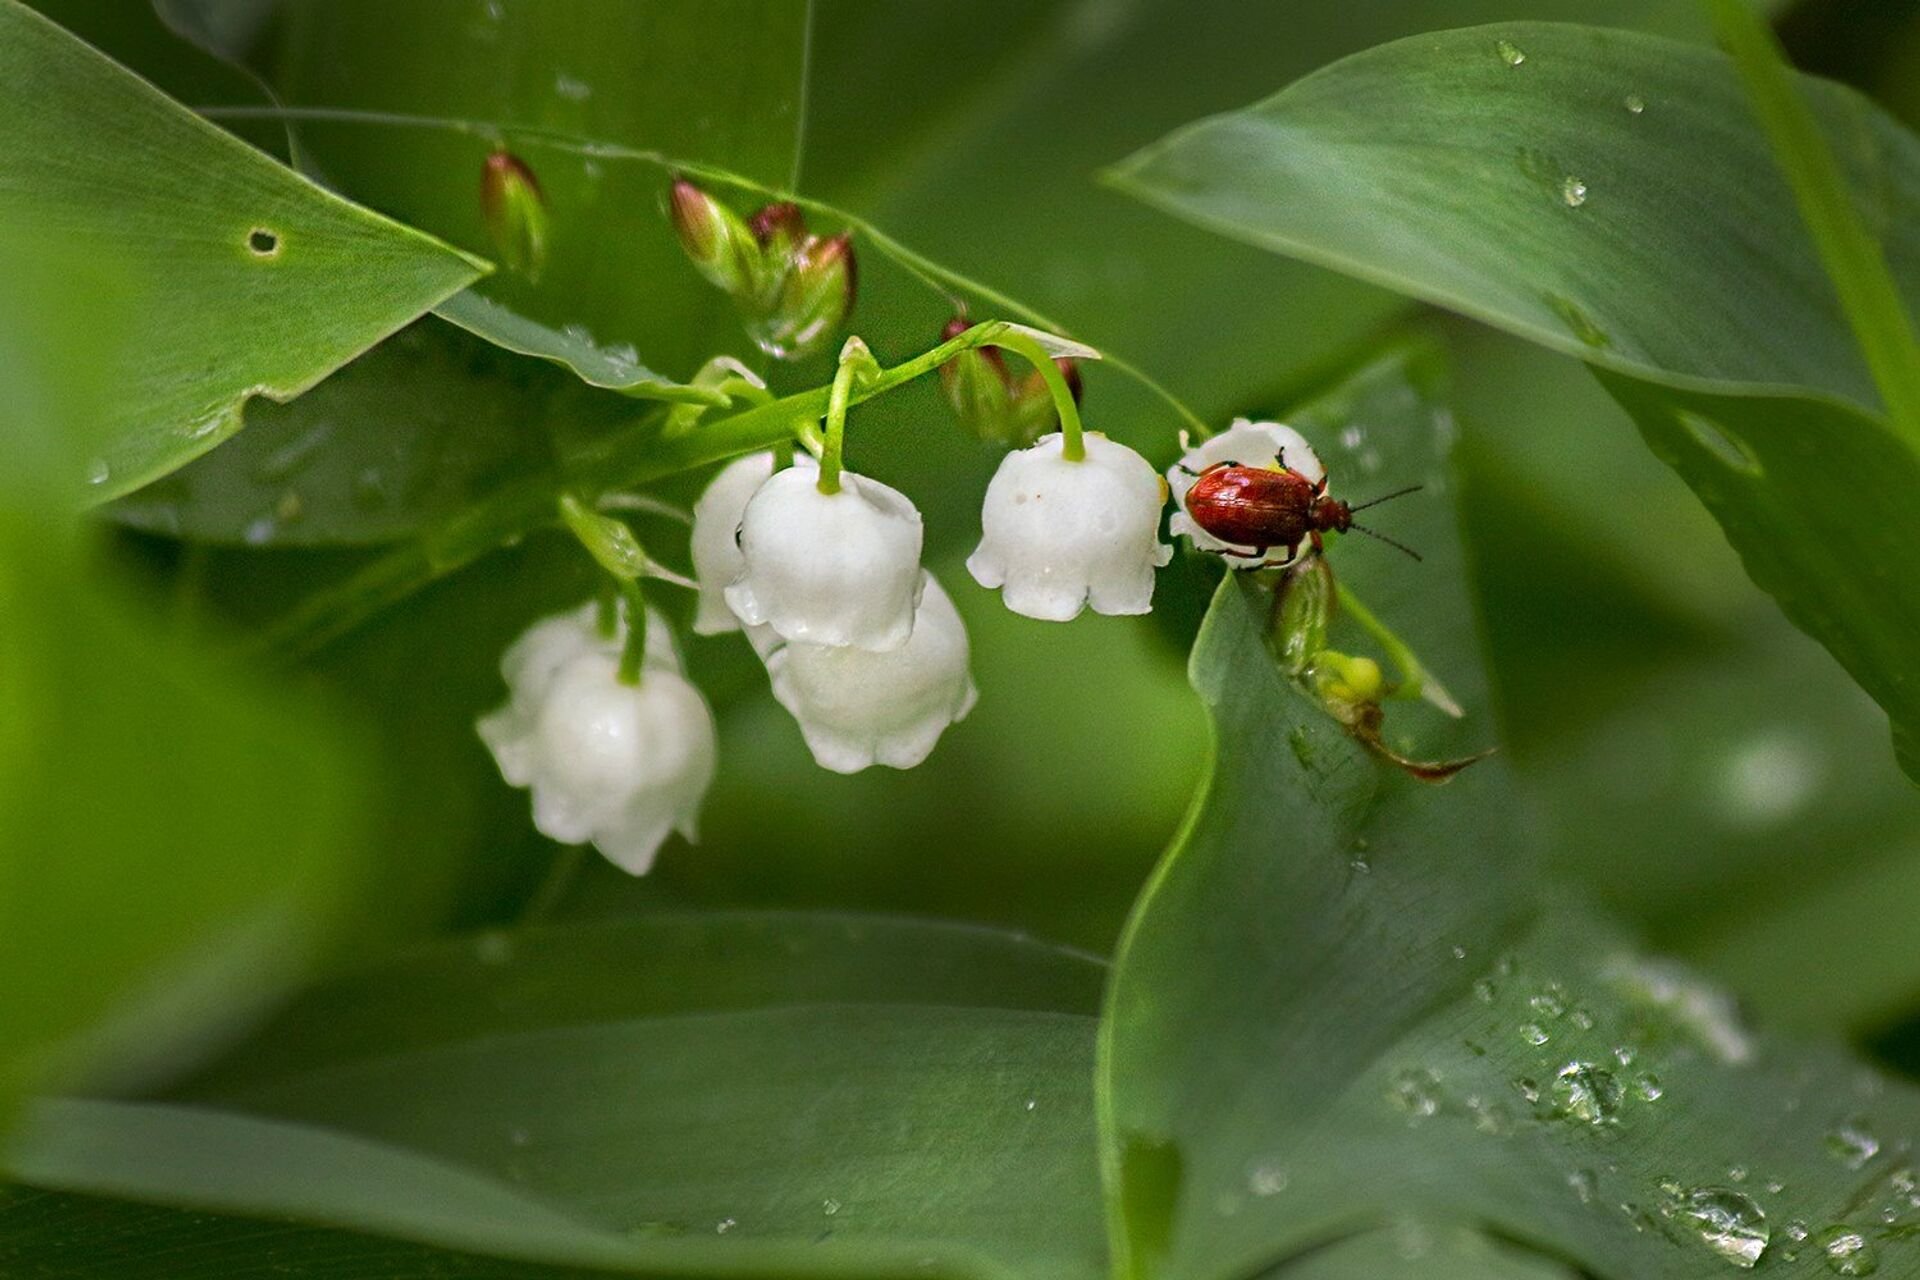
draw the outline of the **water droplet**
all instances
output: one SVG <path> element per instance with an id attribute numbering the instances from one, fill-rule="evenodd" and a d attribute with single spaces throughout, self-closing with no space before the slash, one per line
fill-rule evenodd
<path id="1" fill-rule="evenodd" d="M 1554 988 L 1550 988 L 1529 998 L 1529 1007 L 1546 1018 L 1558 1018 L 1565 1013 L 1565 1005 L 1560 992 Z"/>
<path id="2" fill-rule="evenodd" d="M 1694 440 L 1725 465 L 1741 473 L 1757 477 L 1764 473 L 1759 461 L 1746 444 L 1714 422 L 1699 415 L 1683 411 L 1676 415 L 1678 423 Z"/>
<path id="3" fill-rule="evenodd" d="M 1628 94 L 1624 100 L 1624 106 L 1629 113 L 1637 115 L 1644 113 L 1646 106 L 1645 100 L 1639 94 Z"/>
<path id="4" fill-rule="evenodd" d="M 1526 54 L 1518 46 L 1507 40 L 1503 39 L 1496 42 L 1496 51 L 1503 62 L 1510 67 L 1518 67 L 1526 61 Z"/>
<path id="5" fill-rule="evenodd" d="M 1563 180 L 1561 189 L 1563 201 L 1570 207 L 1580 207 L 1586 203 L 1589 193 L 1589 189 L 1586 183 L 1577 177 L 1569 175 Z"/>
<path id="6" fill-rule="evenodd" d="M 1034 1112 L 1037 1108 L 1037 1099 L 1029 1098 L 1024 1102 L 1024 1109 L 1028 1112 Z"/>
<path id="7" fill-rule="evenodd" d="M 1364 428 L 1357 423 L 1343 428 L 1340 434 L 1340 442 L 1348 451 L 1357 451 L 1364 443 L 1366 436 Z"/>
<path id="8" fill-rule="evenodd" d="M 1536 1023 L 1525 1023 L 1518 1028 L 1521 1038 L 1529 1044 L 1537 1047 L 1546 1044 L 1550 1038 L 1549 1033 Z"/>
<path id="9" fill-rule="evenodd" d="M 1752 1060 L 1754 1047 L 1733 999 L 1676 964 L 1663 961 L 1636 959 L 1618 961 L 1608 966 L 1605 976 L 1628 996 L 1656 1008 L 1723 1062 L 1737 1066 Z"/>
<path id="10" fill-rule="evenodd" d="M 1785 1183 L 1778 1180 L 1770 1180 L 1766 1185 L 1766 1191 L 1772 1195 L 1779 1195 L 1785 1188 Z"/>
<path id="11" fill-rule="evenodd" d="M 1749 1196 L 1729 1188 L 1704 1187 L 1670 1195 L 1670 1201 L 1662 1210 L 1670 1218 L 1690 1224 L 1704 1244 L 1717 1255 L 1738 1267 L 1750 1269 L 1756 1265 L 1767 1248 L 1772 1233 L 1764 1212 Z"/>
<path id="12" fill-rule="evenodd" d="M 1649 1102 L 1657 1101 L 1664 1096 L 1664 1088 L 1658 1076 L 1650 1072 L 1639 1074 L 1634 1083 L 1635 1094 L 1642 1100 Z"/>
<path id="13" fill-rule="evenodd" d="M 1580 305 L 1567 296 L 1553 292 L 1546 292 L 1543 297 L 1548 306 L 1575 337 L 1586 346 L 1593 349 L 1604 349 L 1612 345 L 1612 339 Z"/>
<path id="14" fill-rule="evenodd" d="M 224 413 L 216 413 L 187 425 L 181 431 L 181 435 L 188 441 L 198 441 L 203 440 L 217 432 L 228 420 Z"/>
<path id="15" fill-rule="evenodd" d="M 1537 1082 L 1527 1077 L 1517 1077 L 1512 1082 L 1513 1086 L 1526 1102 L 1533 1104 L 1538 1103 L 1540 1096 L 1540 1091 Z"/>
<path id="16" fill-rule="evenodd" d="M 1261 1163 L 1254 1166 L 1248 1177 L 1248 1189 L 1255 1196 L 1266 1197 L 1278 1194 L 1286 1189 L 1290 1178 L 1286 1169 L 1276 1164 L 1268 1163 Z"/>
<path id="17" fill-rule="evenodd" d="M 585 101 L 592 96 L 592 87 L 584 81 L 560 72 L 555 78 L 554 87 L 556 94 L 563 98 L 576 103 Z"/>
<path id="18" fill-rule="evenodd" d="M 1591 1063 L 1576 1061 L 1564 1065 L 1557 1074 L 1552 1087 L 1555 1110 L 1557 1114 L 1597 1126 L 1613 1123 L 1621 1102 L 1622 1088 L 1610 1072 Z"/>
<path id="19" fill-rule="evenodd" d="M 1635 1060 L 1635 1054 L 1630 1047 L 1622 1045 L 1614 1047 L 1612 1054 L 1616 1062 L 1622 1067 L 1630 1067 Z"/>
<path id="20" fill-rule="evenodd" d="M 1429 1117 L 1437 1113 L 1440 1105 L 1439 1078 L 1433 1071 L 1423 1068 L 1409 1068 L 1399 1072 L 1393 1077 L 1387 1097 L 1389 1101 L 1415 1119 Z"/>
<path id="21" fill-rule="evenodd" d="M 1850 1169 L 1859 1170 L 1880 1151 L 1880 1142 L 1868 1129 L 1864 1120 L 1854 1118 L 1837 1126 L 1826 1135 L 1825 1142 L 1828 1152 Z"/>
<path id="22" fill-rule="evenodd" d="M 1512 1127 L 1508 1110 L 1497 1101 L 1484 1098 L 1478 1095 L 1469 1095 L 1465 1100 L 1468 1111 L 1472 1114 L 1474 1126 L 1477 1131 L 1491 1135 L 1499 1136 L 1510 1132 Z"/>
<path id="23" fill-rule="evenodd" d="M 1468 952 L 1465 947 L 1459 945 L 1455 945 L 1450 948 L 1450 953 L 1455 960 L 1466 960 Z"/>
<path id="24" fill-rule="evenodd" d="M 721 1220 L 716 1224 L 716 1234 L 725 1234 L 732 1230 L 737 1224 L 736 1219 L 729 1217 Z"/>
<path id="25" fill-rule="evenodd" d="M 1592 1203 L 1597 1192 L 1597 1177 L 1591 1169 L 1581 1169 L 1568 1174 L 1567 1183 L 1582 1203 Z"/>
<path id="26" fill-rule="evenodd" d="M 1475 999 L 1482 1003 L 1491 1004 L 1496 998 L 1497 990 L 1493 983 L 1485 978 L 1473 982 L 1472 991 Z"/>
<path id="27" fill-rule="evenodd" d="M 1728 1179 L 1736 1184 L 1744 1183 L 1749 1175 L 1749 1171 L 1745 1166 L 1735 1165 L 1728 1168 Z"/>
<path id="28" fill-rule="evenodd" d="M 105 458 L 93 458 L 88 465 L 87 478 L 89 485 L 99 486 L 106 484 L 111 478 L 111 466 Z"/>
<path id="29" fill-rule="evenodd" d="M 1821 1251 L 1829 1271 L 1842 1276 L 1867 1276 L 1875 1273 L 1878 1268 L 1877 1252 L 1871 1242 L 1857 1230 L 1836 1224 L 1822 1231 L 1816 1243 Z"/>
<path id="30" fill-rule="evenodd" d="M 1799 1220 L 1793 1220 L 1784 1225 L 1783 1232 L 1789 1240 L 1797 1243 L 1806 1240 L 1809 1234 L 1809 1229 L 1805 1223 Z"/>
<path id="31" fill-rule="evenodd" d="M 842 1204 L 838 1199 L 828 1198 L 823 1201 L 822 1205 L 824 1216 L 835 1216 L 842 1210 Z"/>

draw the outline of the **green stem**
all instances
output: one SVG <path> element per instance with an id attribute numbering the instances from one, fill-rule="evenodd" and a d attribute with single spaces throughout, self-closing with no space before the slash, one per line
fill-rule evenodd
<path id="1" fill-rule="evenodd" d="M 824 429 L 825 441 L 820 460 L 817 485 L 819 492 L 828 496 L 840 492 L 846 415 L 856 372 L 856 364 L 843 353 L 830 388 Z"/>
<path id="2" fill-rule="evenodd" d="M 593 159 L 629 160 L 748 192 L 772 200 L 789 201 L 810 212 L 833 218 L 866 240 L 924 286 L 956 305 L 962 296 L 971 296 L 1000 310 L 1013 318 L 1068 336 L 1070 330 L 1020 300 L 950 268 L 905 245 L 869 221 L 829 203 L 763 183 L 719 167 L 673 157 L 661 152 L 583 138 L 562 132 L 518 125 L 509 128 L 495 122 L 339 108 L 202 106 L 196 112 L 213 119 L 263 119 L 343 123 L 436 130 L 481 138 L 492 146 L 511 133 L 516 141 Z M 1213 430 L 1187 405 L 1136 366 L 1103 350 L 1102 360 L 1167 404 L 1192 430 L 1205 437 Z"/>
<path id="3" fill-rule="evenodd" d="M 467 565 L 490 551 L 553 523 L 558 493 L 571 492 L 596 500 L 600 494 L 634 489 L 814 433 L 829 404 L 830 388 L 815 388 L 701 423 L 698 430 L 663 440 L 658 429 L 665 410 L 655 408 L 571 458 L 561 470 L 525 478 L 425 534 L 419 541 L 391 550 L 342 581 L 315 594 L 261 632 L 252 648 L 289 659 L 312 654 L 428 583 Z M 960 352 L 991 344 L 1007 331 L 1004 321 L 981 323 L 913 358 L 854 382 L 847 393 L 849 406 L 863 402 L 933 372 Z"/>
<path id="4" fill-rule="evenodd" d="M 633 686 L 640 685 L 644 669 L 649 625 L 644 592 L 639 578 L 620 582 L 620 591 L 627 609 L 628 627 L 617 676 L 622 683 Z"/>
<path id="5" fill-rule="evenodd" d="M 1373 613 L 1344 582 L 1338 582 L 1335 587 L 1340 608 L 1357 622 L 1380 646 L 1401 674 L 1397 696 L 1408 698 L 1422 697 L 1446 713 L 1457 718 L 1464 715 L 1464 710 L 1433 674 L 1419 659 L 1411 647 Z"/>
<path id="6" fill-rule="evenodd" d="M 1085 457 L 1084 433 L 1077 404 L 1065 379 L 1052 357 L 1035 340 L 1018 333 L 1006 333 L 994 339 L 992 344 L 1013 352 L 1028 360 L 1039 373 L 1053 398 L 1062 429 L 1062 456 L 1069 461 L 1082 461 Z"/>

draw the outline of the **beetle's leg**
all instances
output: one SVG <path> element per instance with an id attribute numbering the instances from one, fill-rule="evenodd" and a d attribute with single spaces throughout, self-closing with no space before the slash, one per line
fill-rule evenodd
<path id="1" fill-rule="evenodd" d="M 1182 463 L 1176 465 L 1176 469 L 1189 476 L 1196 478 L 1223 468 L 1236 467 L 1242 465 L 1237 462 L 1227 461 L 1220 461 L 1209 464 L 1198 472 Z"/>
<path id="2" fill-rule="evenodd" d="M 1218 554 L 1224 556 L 1245 559 L 1260 559 L 1266 556 L 1268 548 L 1262 547 L 1250 552 L 1237 550 L 1231 547 L 1223 547 L 1218 549 Z"/>
<path id="3" fill-rule="evenodd" d="M 1320 530 L 1312 530 L 1309 535 L 1310 540 L 1315 552 L 1324 555 L 1324 544 Z"/>

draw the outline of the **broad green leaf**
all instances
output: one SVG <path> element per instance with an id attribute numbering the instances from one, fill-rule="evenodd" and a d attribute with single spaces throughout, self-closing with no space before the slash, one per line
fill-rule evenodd
<path id="1" fill-rule="evenodd" d="M 1239 578 L 1223 583 L 1193 656 L 1192 675 L 1214 718 L 1215 764 L 1211 782 L 1137 907 L 1112 978 L 1101 1055 L 1102 1135 L 1116 1237 L 1134 1275 L 1201 1277 L 1262 1272 L 1387 1218 L 1481 1227 L 1597 1277 L 1641 1280 L 1721 1274 L 1751 1263 L 1821 1272 L 1821 1240 L 1858 1232 L 1888 1274 L 1920 1274 L 1920 1254 L 1909 1241 L 1908 1141 L 1920 1128 L 1920 1094 L 1876 1077 L 1839 1053 L 1786 1047 L 1746 1025 L 1731 998 L 1672 963 L 1648 958 L 1616 930 L 1553 901 L 1521 855 L 1528 823 L 1498 759 L 1473 766 L 1444 788 L 1419 784 L 1372 758 L 1279 675 L 1264 638 L 1271 603 L 1261 586 Z M 1448 754 L 1468 745 L 1484 703 L 1454 544 L 1438 511 L 1413 503 L 1426 564 L 1397 584 L 1338 546 L 1334 561 L 1443 668 L 1470 717 L 1413 739 L 1425 753 Z M 1409 395 L 1397 407 L 1375 395 L 1349 407 L 1386 460 L 1382 483 L 1444 482 L 1438 409 Z"/>
<path id="2" fill-rule="evenodd" d="M 407 328 L 288 404 L 259 403 L 248 410 L 248 431 L 176 472 L 118 501 L 107 512 L 133 528 L 196 542 L 248 546 L 346 546 L 396 541 L 456 517 L 506 481 L 552 468 L 552 456 L 543 423 L 565 377 L 518 359 L 431 317 Z"/>
<path id="3" fill-rule="evenodd" d="M 528 319 L 471 289 L 444 301 L 435 311 L 446 321 L 509 351 L 546 360 L 567 369 L 588 385 L 639 398 L 706 405 L 725 403 L 719 394 L 665 378 L 642 365 L 632 347 L 605 348 L 597 344 L 590 333 L 576 326 L 559 332 Z"/>
<path id="4" fill-rule="evenodd" d="M 45 1103 L 7 1157 L 10 1172 L 30 1185 L 240 1216 L 259 1215 L 555 1264 L 590 1262 L 608 1239 L 626 1248 L 625 1270 L 791 1274 L 794 1269 L 897 1273 L 912 1258 L 946 1273 L 1098 1276 L 1103 1270 L 1090 1084 L 1098 964 L 1016 936 L 975 929 L 863 918 L 747 916 L 635 920 L 492 935 L 407 956 L 297 1003 L 229 1068 L 196 1086 L 193 1106 Z"/>
<path id="5" fill-rule="evenodd" d="M 0 95 L 9 124 L 1 158 L 17 179 L 0 190 L 0 224 L 10 236 L 53 236 L 103 257 L 127 276 L 130 312 L 123 321 L 134 340 L 119 358 L 103 359 L 98 376 L 115 387 L 105 449 L 71 485 L 99 497 L 121 494 L 174 469 L 240 428 L 242 405 L 254 395 L 288 399 L 477 277 L 484 267 L 426 237 L 341 201 L 198 118 L 14 0 L 3 0 L 0 13 Z"/>
<path id="6" fill-rule="evenodd" d="M 1700 466 L 1682 472 L 1720 518 L 1755 577 L 1891 714 L 1903 764 L 1912 775 L 1920 696 L 1909 681 L 1916 605 L 1900 560 L 1854 557 L 1849 544 L 1811 546 L 1788 562 L 1781 548 L 1811 531 L 1809 485 L 1831 485 L 1851 511 L 1864 500 L 1890 510 L 1920 468 L 1911 446 L 1881 420 L 1871 379 L 1793 200 L 1726 58 L 1709 51 L 1626 33 L 1537 23 L 1455 31 L 1392 44 L 1333 65 L 1254 107 L 1194 125 L 1132 158 L 1114 176 L 1126 190 L 1216 230 L 1447 306 L 1593 364 L 1618 396 L 1630 393 L 1643 425 L 1691 412 L 1688 396 L 1719 396 L 1716 432 L 1732 465 L 1778 450 L 1783 431 L 1822 443 L 1816 474 L 1789 467 L 1737 485 Z M 1919 147 L 1905 131 L 1849 90 L 1802 78 L 1799 82 L 1909 300 L 1920 295 Z M 1676 453 L 1672 428 L 1651 432 Z"/>

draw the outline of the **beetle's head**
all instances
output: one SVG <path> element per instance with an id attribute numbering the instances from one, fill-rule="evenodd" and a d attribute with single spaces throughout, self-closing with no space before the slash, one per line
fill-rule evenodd
<path id="1" fill-rule="evenodd" d="M 1323 495 L 1315 500 L 1312 509 L 1312 524 L 1317 528 L 1324 531 L 1346 532 L 1352 525 L 1351 510 L 1348 503 L 1332 497 Z"/>

